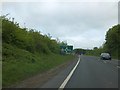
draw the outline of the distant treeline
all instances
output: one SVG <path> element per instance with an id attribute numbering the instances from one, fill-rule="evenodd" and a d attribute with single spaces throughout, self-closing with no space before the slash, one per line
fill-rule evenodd
<path id="1" fill-rule="evenodd" d="M 14 18 L 11 19 L 13 20 L 9 20 L 8 18 L 5 17 L 7 16 L 0 16 L 0 18 L 2 21 L 2 37 L 3 47 L 5 42 L 6 43 L 22 49 L 24 49 L 32 53 L 37 53 L 35 52 L 40 53 L 48 54 L 51 53 L 60 53 L 60 45 L 63 44 L 67 44 L 63 42 L 58 41 L 60 40 L 57 41 L 57 39 L 51 39 L 51 38 L 50 34 L 46 35 L 43 35 L 40 33 L 41 32 L 34 29 L 23 28 L 19 26 L 19 23 L 15 22 Z"/>
<path id="2" fill-rule="evenodd" d="M 93 55 L 98 56 L 101 54 L 99 53 L 106 52 L 110 53 L 112 57 L 120 60 L 120 52 L 119 54 L 120 48 L 120 24 L 119 24 L 117 25 L 116 25 L 109 29 L 106 34 L 106 39 L 105 37 L 106 42 L 100 47 L 95 47 L 91 50 L 87 49 L 88 50 L 82 49 L 75 49 L 76 54 L 77 53 L 81 53 L 89 55 Z"/>

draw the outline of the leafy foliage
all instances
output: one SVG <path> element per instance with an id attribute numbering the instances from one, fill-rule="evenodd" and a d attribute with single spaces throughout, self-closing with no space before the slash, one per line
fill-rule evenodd
<path id="1" fill-rule="evenodd" d="M 120 24 L 116 25 L 109 29 L 106 35 L 106 43 L 104 44 L 104 48 L 107 52 L 111 53 L 111 55 L 119 59 L 120 59 L 120 56 L 118 52 L 120 47 Z"/>
<path id="2" fill-rule="evenodd" d="M 40 53 L 42 54 L 37 53 L 33 54 L 35 53 L 30 53 L 30 52 L 23 49 L 21 49 L 17 47 L 13 46 L 9 44 L 4 43 L 3 46 L 3 53 L 4 51 L 3 55 L 2 70 L 2 84 L 3 86 L 1 87 L 8 87 L 25 79 L 29 77 L 33 77 L 32 76 L 37 74 L 40 73 L 47 71 L 61 64 L 74 59 L 74 58 L 76 58 L 71 55 L 67 55 L 63 56 L 65 55 L 56 54 L 52 53 L 53 54 L 48 54 Z"/>
<path id="3" fill-rule="evenodd" d="M 51 35 L 50 34 L 46 35 L 42 35 L 40 32 L 33 29 L 23 28 L 21 28 L 17 22 L 14 22 L 14 17 L 12 21 L 11 21 L 5 16 L 0 16 L 0 21 L 2 21 L 2 25 L 0 29 L 2 29 L 0 32 L 1 34 L 2 32 L 2 62 L 2 70 L 3 70 L 2 74 L 3 74 L 2 82 L 3 87 L 5 87 L 13 84 L 38 73 L 40 73 L 51 69 L 63 63 L 73 59 L 74 57 L 71 55 L 64 55 L 66 56 L 60 55 L 60 45 L 64 43 L 57 40 L 51 39 Z"/>
<path id="4" fill-rule="evenodd" d="M 18 23 L 14 22 L 15 21 L 10 21 L 9 19 L 2 16 L 1 15 L 0 19 L 2 19 L 2 35 L 3 43 L 5 43 L 10 44 L 19 48 L 24 49 L 30 52 L 34 53 L 38 52 L 39 53 L 43 53 L 47 54 L 52 53 L 59 53 L 60 51 L 59 43 L 55 40 L 51 39 L 50 34 L 48 35 L 50 36 L 44 35 L 43 36 L 40 32 L 33 29 L 28 30 L 27 28 L 21 28 Z"/>
<path id="5" fill-rule="evenodd" d="M 115 58 L 119 60 L 120 60 L 120 52 L 119 54 L 120 48 L 120 24 L 119 24 L 117 25 L 116 25 L 109 29 L 106 34 L 106 40 L 105 38 L 106 42 L 99 48 L 96 47 L 95 46 L 93 50 L 86 50 L 86 54 L 91 55 L 96 55 L 97 56 L 101 54 L 99 53 L 106 52 L 107 52 L 111 54 L 113 58 Z"/>

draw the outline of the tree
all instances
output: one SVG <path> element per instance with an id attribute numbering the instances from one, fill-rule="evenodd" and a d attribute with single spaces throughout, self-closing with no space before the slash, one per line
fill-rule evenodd
<path id="1" fill-rule="evenodd" d="M 97 50 L 98 48 L 99 47 L 94 47 L 93 50 Z"/>
<path id="2" fill-rule="evenodd" d="M 106 41 L 104 46 L 104 50 L 105 48 L 107 52 L 112 53 L 110 54 L 116 57 L 120 58 L 120 55 L 118 55 L 118 50 L 120 47 L 120 24 L 119 24 L 117 25 L 116 25 L 109 29 L 106 35 Z"/>
<path id="3" fill-rule="evenodd" d="M 21 28 L 19 25 L 19 23 L 15 22 L 14 18 L 12 21 L 11 21 L 4 16 L 4 17 L 0 17 L 0 20 L 2 20 L 2 38 L 3 43 L 5 43 L 13 45 L 19 48 L 24 49 L 32 53 L 37 53 L 35 52 L 40 53 L 48 54 L 51 53 L 58 53 L 60 52 L 60 48 L 59 43 L 55 40 L 51 39 L 51 35 L 49 33 L 47 37 L 47 35 L 43 35 L 38 31 L 34 29 L 29 29 L 29 30 L 26 28 Z"/>

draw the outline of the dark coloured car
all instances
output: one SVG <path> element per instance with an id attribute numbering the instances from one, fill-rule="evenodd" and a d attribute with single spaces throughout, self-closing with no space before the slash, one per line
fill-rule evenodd
<path id="1" fill-rule="evenodd" d="M 111 55 L 108 53 L 101 53 L 100 58 L 102 60 L 111 60 Z"/>

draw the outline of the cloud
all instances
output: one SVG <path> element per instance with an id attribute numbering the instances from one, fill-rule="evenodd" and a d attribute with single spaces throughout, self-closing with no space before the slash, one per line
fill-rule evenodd
<path id="1" fill-rule="evenodd" d="M 95 46 L 101 46 L 104 41 L 106 32 L 109 28 L 110 27 L 116 24 L 117 24 L 117 7 L 117 2 L 38 2 L 40 3 L 32 2 L 33 3 L 29 2 L 25 3 L 25 2 L 18 3 L 16 2 L 12 3 L 6 2 L 7 3 L 3 3 L 3 13 L 10 13 L 10 16 L 15 17 L 15 21 L 16 19 L 22 26 L 25 22 L 26 27 L 34 28 L 41 31 L 41 32 L 45 34 L 50 33 L 54 38 L 58 38 L 57 37 L 61 40 L 64 40 L 68 42 L 68 44 L 70 44 L 74 45 L 74 48 L 80 47 L 83 48 L 92 48 Z"/>

